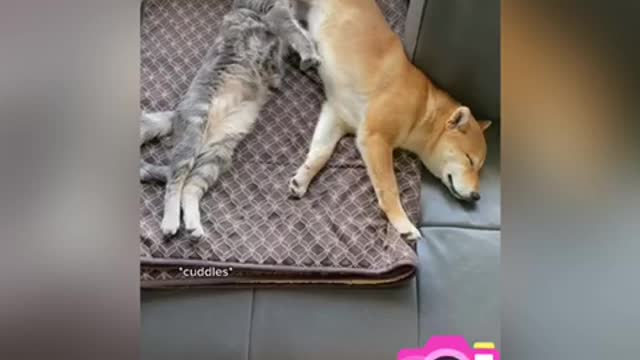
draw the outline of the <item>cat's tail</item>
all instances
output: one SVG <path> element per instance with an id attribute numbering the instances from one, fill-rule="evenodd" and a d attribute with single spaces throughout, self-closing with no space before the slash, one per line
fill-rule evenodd
<path id="1" fill-rule="evenodd" d="M 168 135 L 173 130 L 172 121 L 176 111 L 163 111 L 165 112 L 142 113 L 140 120 L 140 144 L 142 145 L 152 139 Z"/>
<path id="2" fill-rule="evenodd" d="M 145 161 L 141 159 L 140 164 L 140 180 L 143 182 L 153 182 L 166 183 L 170 175 L 170 167 L 165 165 L 155 165 Z"/>

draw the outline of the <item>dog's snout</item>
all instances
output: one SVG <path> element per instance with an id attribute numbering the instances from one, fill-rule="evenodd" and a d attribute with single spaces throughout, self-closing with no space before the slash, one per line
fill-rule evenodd
<path id="1" fill-rule="evenodd" d="M 470 194 L 470 198 L 474 201 L 476 201 L 480 200 L 481 197 L 479 193 L 477 192 L 473 192 Z"/>

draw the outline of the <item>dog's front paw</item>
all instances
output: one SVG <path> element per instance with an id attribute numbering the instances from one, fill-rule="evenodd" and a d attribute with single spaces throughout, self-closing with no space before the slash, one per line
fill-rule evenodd
<path id="1" fill-rule="evenodd" d="M 311 56 L 303 57 L 300 62 L 300 68 L 302 71 L 306 71 L 314 67 L 318 67 L 320 64 L 320 59 L 317 55 L 313 55 Z"/>
<path id="2" fill-rule="evenodd" d="M 303 186 L 294 176 L 289 182 L 289 192 L 292 197 L 297 198 L 301 198 L 306 194 L 307 190 L 307 186 Z"/>
<path id="3" fill-rule="evenodd" d="M 399 232 L 402 239 L 406 241 L 411 242 L 419 240 L 422 236 L 420 232 L 415 226 L 411 225 L 411 228 L 406 231 Z"/>
<path id="4" fill-rule="evenodd" d="M 164 216 L 161 225 L 161 230 L 164 236 L 167 237 L 174 236 L 178 231 L 180 223 L 178 218 L 173 217 L 169 216 Z"/>

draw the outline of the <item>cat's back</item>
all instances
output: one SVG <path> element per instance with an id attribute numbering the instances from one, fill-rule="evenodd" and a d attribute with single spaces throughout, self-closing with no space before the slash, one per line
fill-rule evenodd
<path id="1" fill-rule="evenodd" d="M 273 64 L 280 55 L 280 41 L 263 20 L 258 12 L 249 9 L 235 8 L 225 15 L 217 36 L 207 53 L 193 81 L 187 94 L 179 106 L 178 111 L 191 111 L 194 103 L 198 103 L 205 99 L 209 101 L 212 97 L 219 96 L 222 89 L 235 88 L 241 85 L 246 88 L 243 92 L 253 98 L 263 93 L 269 78 L 273 75 L 274 69 Z M 224 86 L 230 82 L 234 83 L 233 87 Z"/>
<path id="2" fill-rule="evenodd" d="M 279 39 L 270 29 L 259 13 L 252 10 L 241 8 L 236 8 L 225 15 L 221 28 L 220 27 L 221 46 L 218 50 L 229 55 L 235 56 L 237 61 L 249 65 L 252 63 L 268 61 L 279 44 Z"/>
<path id="3" fill-rule="evenodd" d="M 279 40 L 270 30 L 268 26 L 257 12 L 246 9 L 234 9 L 225 16 L 221 30 L 216 63 L 220 71 L 217 75 L 218 80 L 210 103 L 208 117 L 208 125 L 205 135 L 207 143 L 219 141 L 232 134 L 246 134 L 256 119 L 259 110 L 266 99 L 268 92 L 268 83 L 274 69 L 272 65 L 278 56 Z"/>
<path id="4" fill-rule="evenodd" d="M 235 8 L 225 14 L 221 25 L 220 32 L 224 37 L 242 37 L 244 34 L 249 33 L 267 32 L 268 28 L 259 13 L 253 10 L 242 8 Z"/>

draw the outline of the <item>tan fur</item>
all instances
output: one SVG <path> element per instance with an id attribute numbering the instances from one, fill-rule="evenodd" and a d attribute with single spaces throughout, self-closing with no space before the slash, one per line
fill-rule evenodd
<path id="1" fill-rule="evenodd" d="M 205 133 L 204 142 L 217 142 L 230 135 L 234 135 L 246 132 L 246 129 L 250 128 L 256 117 L 261 107 L 266 100 L 268 95 L 265 89 L 259 90 L 257 94 L 252 94 L 244 83 L 236 79 L 229 79 L 224 81 L 222 86 L 217 91 L 218 95 L 212 98 L 209 107 L 207 126 Z"/>
<path id="2" fill-rule="evenodd" d="M 292 181 L 290 188 L 294 194 L 301 196 L 305 193 L 310 181 L 325 163 L 340 137 L 347 133 L 356 133 L 358 145 L 377 195 L 379 204 L 396 230 L 410 238 L 420 237 L 419 231 L 410 222 L 400 203 L 398 187 L 393 169 L 393 148 L 401 148 L 417 153 L 427 168 L 445 183 L 455 196 L 467 200 L 477 196 L 479 186 L 478 173 L 484 162 L 486 154 L 486 144 L 483 133 L 491 122 L 477 122 L 466 107 L 462 106 L 444 91 L 438 88 L 418 69 L 407 58 L 400 39 L 389 27 L 374 0 L 303 0 L 312 5 L 309 15 L 310 32 L 317 42 L 321 58 L 320 72 L 324 82 L 327 98 L 307 159 Z M 455 184 L 455 192 L 448 180 L 449 174 Z"/>

